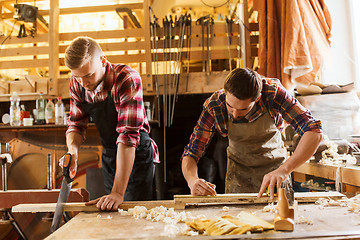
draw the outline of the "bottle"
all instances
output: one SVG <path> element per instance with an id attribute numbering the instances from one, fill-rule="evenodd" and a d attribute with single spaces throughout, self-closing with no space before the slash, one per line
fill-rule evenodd
<path id="1" fill-rule="evenodd" d="M 23 119 L 26 118 L 30 118 L 30 113 L 31 112 L 27 111 L 26 112 L 25 105 L 20 105 L 20 110 L 21 108 L 20 113 L 20 117 L 21 125 L 25 125 L 23 123 Z"/>
<path id="2" fill-rule="evenodd" d="M 53 103 L 51 98 L 49 98 L 45 108 L 45 116 L 46 124 L 54 124 L 55 122 L 55 107 L 54 103 Z"/>
<path id="3" fill-rule="evenodd" d="M 46 123 L 45 118 L 45 99 L 43 98 L 43 94 L 44 93 L 40 92 L 40 96 L 36 99 L 36 109 L 37 115 L 36 122 L 39 126 L 39 124 L 44 124 Z"/>
<path id="4" fill-rule="evenodd" d="M 144 105 L 148 121 L 152 120 L 151 110 L 150 106 L 150 102 L 146 101 L 148 102 L 144 102 Z"/>
<path id="5" fill-rule="evenodd" d="M 21 122 L 20 117 L 20 98 L 16 92 L 13 92 L 12 96 L 10 98 L 10 125 L 13 126 L 20 126 Z"/>
<path id="6" fill-rule="evenodd" d="M 59 125 L 63 125 L 64 123 L 64 118 L 65 112 L 64 105 L 62 101 L 62 97 L 58 97 L 57 99 L 58 99 L 57 103 L 55 105 L 55 124 Z"/>

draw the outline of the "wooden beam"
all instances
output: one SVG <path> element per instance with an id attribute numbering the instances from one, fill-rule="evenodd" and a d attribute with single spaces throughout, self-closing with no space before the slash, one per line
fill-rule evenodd
<path id="1" fill-rule="evenodd" d="M 261 204 L 273 202 L 270 198 L 264 194 L 261 198 L 257 198 L 257 193 L 241 193 L 237 194 L 219 194 L 215 196 L 203 196 L 181 195 L 175 195 L 174 197 L 175 203 L 192 204 L 202 204 L 200 203 L 209 204 L 254 204 Z M 302 203 L 307 201 L 308 203 L 317 201 L 320 198 L 330 198 L 336 200 L 342 199 L 345 195 L 338 192 L 296 192 L 294 194 L 295 200 Z"/>
<path id="2" fill-rule="evenodd" d="M 47 46 L 41 46 L 39 47 L 24 47 L 20 48 L 16 47 L 12 48 L 5 48 L 0 50 L 0 60 L 2 57 L 19 56 L 19 60 L 21 60 L 21 56 L 33 55 L 48 54 L 49 52 L 49 47 Z M 101 43 L 100 45 L 104 52 L 120 51 L 124 51 L 135 50 L 144 49 L 145 44 L 143 43 L 145 42 L 119 42 L 117 43 Z M 68 45 L 62 45 L 60 46 L 59 47 L 59 53 L 64 53 Z"/>
<path id="3" fill-rule="evenodd" d="M 26 60 L 8 61 L 0 61 L 0 69 L 22 69 L 27 68 L 44 67 L 48 67 L 49 65 L 49 60 L 47 59 L 38 59 L 34 60 Z"/>
<path id="4" fill-rule="evenodd" d="M 135 29 L 115 30 L 99 31 L 77 32 L 65 33 L 61 33 L 60 36 L 60 41 L 70 41 L 79 36 L 87 36 L 91 37 L 95 39 L 105 39 L 112 38 L 116 39 L 121 38 L 128 38 L 130 37 L 135 38 L 139 38 L 144 37 L 143 33 L 144 35 L 143 29 L 137 29 L 139 28 Z"/>
<path id="5" fill-rule="evenodd" d="M 69 8 L 65 8 L 59 9 L 59 14 L 61 15 L 76 14 L 87 13 L 108 12 L 115 11 L 116 8 L 123 8 L 138 9 L 142 9 L 143 5 L 144 4 L 138 3 L 130 3 L 128 4 L 121 4 L 111 5 L 95 6 L 81 7 Z M 38 13 L 42 16 L 46 16 L 51 15 L 51 11 L 49 10 L 38 10 Z M 0 17 L 0 18 L 4 19 L 8 19 L 13 18 L 13 13 L 3 13 Z"/>
<path id="6" fill-rule="evenodd" d="M 243 59 L 245 60 L 244 66 L 250 68 L 251 70 L 253 66 L 251 55 L 250 36 L 250 31 L 249 33 L 247 29 L 249 29 L 250 26 L 249 21 L 248 2 L 249 1 L 243 1 L 244 13 L 244 17 L 245 21 L 244 22 L 245 28 L 243 34 L 244 32 L 245 42 L 245 46 L 243 46 L 245 49 L 245 55 Z"/>
<path id="7" fill-rule="evenodd" d="M 58 91 L 57 84 L 58 86 L 59 68 L 59 0 L 51 0 L 50 3 L 50 10 L 51 8 L 49 22 L 50 20 L 49 31 L 49 50 L 50 48 L 49 55 L 49 90 L 48 94 L 51 95 L 57 96 L 58 95 Z"/>
<path id="8" fill-rule="evenodd" d="M 159 200 L 157 201 L 130 201 L 122 203 L 119 207 L 119 209 L 127 210 L 136 206 L 144 206 L 150 209 L 156 207 L 163 206 L 168 208 L 181 209 L 185 209 L 185 204 L 178 203 L 177 205 L 173 200 Z M 12 207 L 12 212 L 54 212 L 56 207 L 56 203 L 42 203 L 40 204 L 20 204 Z M 64 203 L 64 211 L 71 211 L 92 212 L 96 212 L 100 211 L 95 205 L 85 206 L 85 203 Z"/>
<path id="9" fill-rule="evenodd" d="M 0 208 L 10 209 L 14 206 L 19 204 L 38 203 L 50 203 L 57 202 L 60 190 L 58 189 L 48 190 L 42 189 L 36 190 L 16 190 L 0 191 Z M 71 189 L 68 201 L 71 202 L 82 202 L 90 200 L 90 195 L 88 191 L 83 188 L 78 189 Z"/>
<path id="10" fill-rule="evenodd" d="M 148 92 L 150 92 L 154 91 L 153 83 L 152 78 L 152 60 L 151 45 L 150 24 L 150 11 L 149 6 L 150 8 L 149 0 L 144 0 L 143 3 L 144 15 L 144 19 L 143 28 L 145 39 L 145 52 L 146 72 L 146 76 L 143 80 L 143 84 L 146 88 Z"/>

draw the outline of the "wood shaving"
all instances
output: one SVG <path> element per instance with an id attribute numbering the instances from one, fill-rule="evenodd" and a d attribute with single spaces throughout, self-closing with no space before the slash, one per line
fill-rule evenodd
<path id="1" fill-rule="evenodd" d="M 347 164 L 356 164 L 357 161 L 356 158 L 348 154 L 339 154 L 338 151 L 338 145 L 329 139 L 327 135 L 324 135 L 324 143 L 327 147 L 328 148 L 321 152 L 322 158 L 319 162 L 319 163 L 327 165 L 343 166 Z"/>
<path id="2" fill-rule="evenodd" d="M 320 205 L 320 208 L 329 207 L 334 206 L 347 207 L 349 211 L 360 214 L 360 194 L 357 195 L 351 198 L 348 198 L 344 197 L 344 198 L 340 200 L 336 200 L 321 198 L 319 199 L 314 203 Z"/>
<path id="3" fill-rule="evenodd" d="M 109 215 L 103 216 L 100 214 L 98 214 L 97 217 L 99 219 L 103 219 L 107 220 L 112 219 L 112 216 Z"/>
<path id="4" fill-rule="evenodd" d="M 225 206 L 222 208 L 222 211 L 227 212 L 229 211 L 229 207 Z"/>
<path id="5" fill-rule="evenodd" d="M 303 216 L 299 216 L 296 220 L 296 224 L 302 224 L 313 225 L 313 221 L 312 221 L 309 219 Z"/>
<path id="6" fill-rule="evenodd" d="M 167 224 L 169 225 L 165 225 L 163 233 L 161 235 L 163 236 L 174 237 L 180 233 L 180 231 L 179 227 L 173 224 Z"/>
<path id="7" fill-rule="evenodd" d="M 183 223 L 187 221 L 191 221 L 193 220 L 202 217 L 193 217 L 191 213 L 188 211 L 177 212 L 172 208 L 167 209 L 166 207 L 162 206 L 153 208 L 149 210 L 146 207 L 142 206 L 136 206 L 133 208 L 129 208 L 128 211 L 122 210 L 124 209 L 119 209 L 118 212 L 123 216 L 128 215 L 132 216 L 136 219 L 144 219 L 155 222 L 163 222 L 168 224 L 172 224 Z"/>
<path id="8" fill-rule="evenodd" d="M 272 202 L 270 203 L 263 208 L 263 212 L 269 212 L 274 213 L 276 208 L 276 204 L 275 206 L 273 202 Z"/>

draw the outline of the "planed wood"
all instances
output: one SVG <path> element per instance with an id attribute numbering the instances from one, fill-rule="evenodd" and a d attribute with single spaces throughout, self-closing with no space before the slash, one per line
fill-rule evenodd
<path id="1" fill-rule="evenodd" d="M 12 212 L 54 212 L 56 207 L 56 203 L 41 203 L 37 204 L 22 204 L 16 205 L 12 207 Z M 64 211 L 75 211 L 88 212 L 92 212 L 99 211 L 96 207 L 95 205 L 87 206 L 85 206 L 85 203 L 63 203 Z"/>
<path id="2" fill-rule="evenodd" d="M 125 202 L 119 206 L 120 209 L 127 210 L 136 206 L 144 206 L 148 208 L 148 209 L 160 206 L 163 206 L 168 208 L 181 209 L 185 209 L 185 204 L 177 203 L 172 200 L 166 200 L 162 201 L 133 201 Z M 38 204 L 20 204 L 12 207 L 12 212 L 54 212 L 56 207 L 56 203 L 40 203 Z M 73 211 L 90 212 L 99 211 L 99 209 L 94 205 L 89 206 L 85 206 L 85 202 L 81 203 L 64 203 L 64 211 Z"/>
<path id="3" fill-rule="evenodd" d="M 180 195 L 175 195 L 174 197 L 175 203 L 183 203 L 191 205 L 194 204 L 255 204 L 264 204 L 272 202 L 277 199 L 276 197 L 272 200 L 264 194 L 261 198 L 257 198 L 257 193 L 240 193 L 238 194 L 219 194 L 215 196 L 202 196 Z M 298 202 L 314 202 L 321 198 L 325 198 L 340 199 L 346 196 L 342 194 L 337 192 L 297 192 L 293 195 Z"/>

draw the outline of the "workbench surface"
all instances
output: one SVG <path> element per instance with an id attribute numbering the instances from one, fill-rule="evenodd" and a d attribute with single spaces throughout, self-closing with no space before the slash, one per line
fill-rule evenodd
<path id="1" fill-rule="evenodd" d="M 144 219 L 136 219 L 131 216 L 122 216 L 117 212 L 102 212 L 86 213 L 82 212 L 69 221 L 46 239 L 131 239 L 135 238 L 140 239 L 170 239 L 164 230 L 166 224 L 162 222 L 154 222 Z M 313 225 L 300 224 L 296 224 L 294 232 L 269 232 L 238 235 L 231 235 L 215 237 L 202 235 L 190 237 L 179 235 L 171 239 L 222 239 L 245 238 L 251 239 L 264 238 L 298 239 L 305 238 L 332 238 L 335 236 L 342 239 L 349 239 L 360 238 L 360 214 L 351 212 L 345 207 L 326 207 L 321 209 L 319 205 L 300 203 L 295 211 L 295 221 L 299 216 L 303 216 L 313 222 Z M 193 216 L 204 215 L 208 218 L 218 217 L 226 215 L 236 216 L 241 211 L 245 211 L 250 212 L 263 219 L 272 223 L 274 217 L 274 213 L 262 211 L 265 205 L 228 205 L 229 211 L 224 211 L 222 206 L 207 206 L 187 208 L 186 211 L 190 211 Z M 175 224 L 180 228 L 186 225 L 183 223 Z"/>

